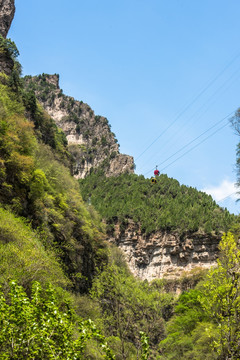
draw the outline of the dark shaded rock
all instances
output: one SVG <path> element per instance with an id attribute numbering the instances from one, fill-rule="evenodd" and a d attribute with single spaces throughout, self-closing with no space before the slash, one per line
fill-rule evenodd
<path id="1" fill-rule="evenodd" d="M 15 0 L 0 0 L 0 34 L 5 38 L 6 38 L 11 25 L 12 21 L 14 17 L 15 11 Z"/>
<path id="2" fill-rule="evenodd" d="M 2 72 L 6 74 L 6 75 L 10 75 L 13 69 L 14 65 L 14 61 L 4 52 L 0 52 L 0 72 Z"/>

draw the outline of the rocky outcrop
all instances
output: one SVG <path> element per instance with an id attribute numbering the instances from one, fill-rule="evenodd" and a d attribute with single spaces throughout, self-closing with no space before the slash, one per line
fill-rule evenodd
<path id="1" fill-rule="evenodd" d="M 46 75 L 44 74 L 36 77 L 25 76 L 25 85 L 28 90 L 34 91 L 37 98 L 43 107 L 55 121 L 57 125 L 64 131 L 68 141 L 68 148 L 74 159 L 73 174 L 76 178 L 85 178 L 93 169 L 102 168 L 107 176 L 116 176 L 124 172 L 134 173 L 134 164 L 133 157 L 119 153 L 119 146 L 115 134 L 111 131 L 111 127 L 106 118 L 101 116 L 95 116 L 94 112 L 89 105 L 68 96 L 64 95 L 59 87 L 59 75 Z"/>
<path id="2" fill-rule="evenodd" d="M 148 236 L 141 235 L 140 226 L 134 223 L 129 220 L 128 226 L 124 230 L 120 228 L 118 224 L 115 227 L 114 237 L 110 237 L 110 241 L 114 243 L 124 252 L 126 260 L 132 273 L 136 276 L 143 280 L 147 279 L 149 281 L 160 278 L 176 278 L 181 276 L 183 272 L 188 272 L 195 268 L 209 268 L 216 264 L 216 260 L 219 252 L 218 247 L 220 237 L 212 235 L 207 235 L 203 233 L 195 233 L 181 236 L 177 233 L 171 233 L 158 231 Z"/>
<path id="3" fill-rule="evenodd" d="M 10 56 L 5 52 L 3 51 L 2 53 L 0 50 L 0 72 L 2 72 L 9 76 L 10 75 L 12 71 L 14 66 L 14 62 Z"/>
<path id="4" fill-rule="evenodd" d="M 11 25 L 12 21 L 14 17 L 15 11 L 15 0 L 0 0 L 0 33 L 5 39 L 7 35 Z"/>
<path id="5" fill-rule="evenodd" d="M 0 33 L 5 39 L 6 37 L 12 22 L 14 16 L 15 10 L 14 0 L 0 0 Z M 0 72 L 2 72 L 6 74 L 6 75 L 10 75 L 12 71 L 14 66 L 14 62 L 9 53 L 2 48 L 0 50 Z"/>

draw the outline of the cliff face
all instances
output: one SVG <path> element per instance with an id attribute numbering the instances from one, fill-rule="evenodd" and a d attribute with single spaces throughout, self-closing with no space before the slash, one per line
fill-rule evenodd
<path id="1" fill-rule="evenodd" d="M 15 11 L 15 0 L 0 0 L 0 33 L 5 39 L 7 35 L 11 25 L 12 21 L 14 17 Z"/>
<path id="2" fill-rule="evenodd" d="M 0 33 L 5 39 L 7 35 L 7 34 L 9 30 L 15 13 L 15 9 L 14 0 L 0 0 Z M 12 59 L 9 55 L 4 49 L 0 48 L 0 72 L 2 72 L 6 74 L 6 75 L 10 75 L 12 71 L 14 64 L 13 60 Z"/>
<path id="3" fill-rule="evenodd" d="M 188 272 L 195 268 L 209 268 L 216 264 L 216 260 L 219 252 L 218 245 L 221 237 L 200 233 L 196 233 L 189 235 L 180 236 L 176 233 L 171 233 L 158 231 L 147 237 L 141 234 L 139 226 L 133 222 L 129 222 L 128 226 L 123 231 L 117 224 L 115 227 L 114 237 L 109 240 L 116 244 L 124 253 L 131 272 L 142 280 L 146 279 L 150 281 L 159 278 L 176 278 L 182 275 L 183 272 Z"/>
<path id="4" fill-rule="evenodd" d="M 33 91 L 42 106 L 55 121 L 58 127 L 62 129 L 66 135 L 68 142 L 68 148 L 74 159 L 74 166 L 73 173 L 76 178 L 84 178 L 94 169 L 101 167 L 107 176 L 116 176 L 124 172 L 134 173 L 134 166 L 133 157 L 119 153 L 119 146 L 115 134 L 111 132 L 111 129 L 107 119 L 101 116 L 95 116 L 94 111 L 86 104 L 71 97 L 64 95 L 59 87 L 59 75 L 43 75 L 32 77 L 29 76 L 25 77 L 25 85 L 27 89 Z"/>
<path id="5" fill-rule="evenodd" d="M 0 49 L 0 72 L 2 72 L 9 76 L 10 75 L 11 75 L 14 65 L 14 62 L 8 54 Z"/>

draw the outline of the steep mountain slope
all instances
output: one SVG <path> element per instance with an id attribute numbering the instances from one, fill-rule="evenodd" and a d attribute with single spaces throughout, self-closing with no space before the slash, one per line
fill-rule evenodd
<path id="1" fill-rule="evenodd" d="M 24 80 L 26 90 L 34 92 L 39 102 L 56 123 L 64 132 L 68 141 L 68 150 L 72 155 L 74 160 L 73 165 L 73 173 L 76 178 L 83 178 L 92 172 L 92 170 L 100 167 L 104 169 L 106 176 L 116 176 L 124 172 L 133 173 L 134 169 L 134 164 L 132 156 L 124 155 L 119 153 L 119 146 L 115 134 L 111 132 L 111 127 L 106 118 L 101 116 L 96 116 L 91 108 L 86 104 L 71 97 L 64 95 L 59 87 L 59 76 L 42 74 L 36 77 L 26 76 Z"/>
<path id="2" fill-rule="evenodd" d="M 14 278 L 20 278 L 25 276 L 21 269 L 29 268 L 28 281 L 33 281 L 42 267 L 51 268 L 51 259 L 56 259 L 58 267 L 53 260 L 52 265 L 54 273 L 63 272 L 68 278 L 68 283 L 76 292 L 85 292 L 90 288 L 96 267 L 100 267 L 107 258 L 104 227 L 95 211 L 84 204 L 79 189 L 79 184 L 70 174 L 70 157 L 66 147 L 67 141 L 64 134 L 44 110 L 36 104 L 36 99 L 22 89 L 19 73 L 15 67 L 16 63 L 11 42 L 0 42 L 0 50 L 8 55 L 14 63 L 14 69 L 10 76 L 0 73 L 0 207 L 9 210 L 9 228 L 1 222 L 1 263 L 5 264 L 9 262 L 11 251 L 16 251 L 16 267 L 19 272 Z M 37 270 L 31 273 L 32 263 L 42 251 L 43 255 Z M 14 224 L 18 220 L 22 225 L 14 236 Z M 41 280 L 46 283 L 49 278 L 46 270 Z M 11 266 L 7 269 L 8 275 L 11 271 Z M 23 236 L 22 242 L 18 236 Z M 32 249 L 28 244 L 33 243 Z M 5 281 L 3 276 L 0 281 Z M 28 282 L 24 284 L 28 287 Z"/>

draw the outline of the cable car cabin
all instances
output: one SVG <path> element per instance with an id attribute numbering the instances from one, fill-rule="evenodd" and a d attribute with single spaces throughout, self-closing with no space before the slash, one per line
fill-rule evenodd
<path id="1" fill-rule="evenodd" d="M 156 179 L 152 177 L 151 179 L 151 183 L 156 184 L 157 183 Z"/>
<path id="2" fill-rule="evenodd" d="M 154 169 L 154 174 L 155 176 L 159 176 L 160 174 L 160 172 L 157 168 L 155 171 Z"/>

